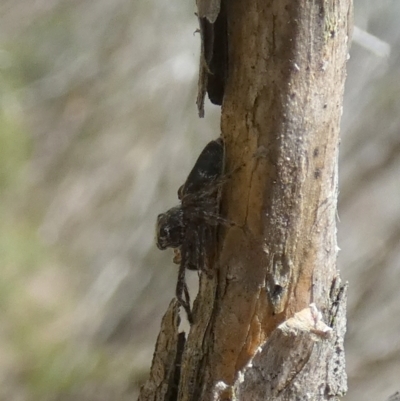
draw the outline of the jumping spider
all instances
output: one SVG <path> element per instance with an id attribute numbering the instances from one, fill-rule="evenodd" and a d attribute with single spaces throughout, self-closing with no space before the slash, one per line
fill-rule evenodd
<path id="1" fill-rule="evenodd" d="M 222 178 L 224 155 L 224 142 L 220 138 L 208 143 L 204 148 L 185 182 L 178 190 L 178 197 L 181 203 L 158 216 L 156 228 L 156 242 L 159 249 L 174 248 L 175 256 L 173 261 L 179 265 L 179 269 L 176 290 L 176 298 L 187 313 L 189 322 L 193 323 L 189 294 L 185 280 L 185 269 L 198 270 L 209 274 L 210 260 L 214 254 L 216 239 L 216 228 L 218 224 L 227 222 L 219 214 L 219 196 L 222 183 Z"/>

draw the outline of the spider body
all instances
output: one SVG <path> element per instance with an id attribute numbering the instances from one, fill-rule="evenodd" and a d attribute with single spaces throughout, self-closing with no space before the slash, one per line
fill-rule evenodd
<path id="1" fill-rule="evenodd" d="M 216 190 L 215 183 L 221 177 L 223 169 L 223 164 L 224 150 L 222 138 L 209 142 L 201 153 L 185 182 L 178 190 L 178 197 L 182 202 L 185 197 L 192 201 L 194 199 L 189 199 L 199 197 L 198 201 L 203 198 L 207 198 L 207 194 Z"/>
<path id="2" fill-rule="evenodd" d="M 222 138 L 209 142 L 200 155 L 184 184 L 178 189 L 178 197 L 181 201 L 180 205 L 172 208 L 157 217 L 156 240 L 159 249 L 174 248 L 175 253 L 174 262 L 179 264 L 178 280 L 176 290 L 176 297 L 187 313 L 189 321 L 192 322 L 189 293 L 185 281 L 185 269 L 203 271 L 209 274 L 210 261 L 214 253 L 216 241 L 216 226 L 223 220 L 219 215 L 219 196 L 223 166 L 224 148 Z"/>

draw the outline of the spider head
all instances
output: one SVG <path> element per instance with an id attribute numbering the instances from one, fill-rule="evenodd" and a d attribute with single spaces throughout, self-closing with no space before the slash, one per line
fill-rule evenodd
<path id="1" fill-rule="evenodd" d="M 170 209 L 165 213 L 160 214 L 157 218 L 156 231 L 156 245 L 160 250 L 164 250 L 169 247 L 173 248 L 177 248 L 182 245 L 183 240 L 184 236 L 184 231 L 183 212 L 181 207 L 178 206 Z"/>

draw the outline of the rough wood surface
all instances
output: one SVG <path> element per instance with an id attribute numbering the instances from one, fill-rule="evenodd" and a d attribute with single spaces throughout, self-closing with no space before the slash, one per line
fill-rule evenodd
<path id="1" fill-rule="evenodd" d="M 230 390 L 236 399 L 244 401 L 282 400 L 320 400 L 333 399 L 345 393 L 347 389 L 344 367 L 344 357 L 343 340 L 346 324 L 345 314 L 346 310 L 346 289 L 336 283 L 331 295 L 330 316 L 325 316 L 326 321 L 332 326 L 328 326 L 314 304 L 304 309 L 277 327 L 268 339 L 257 351 L 254 357 L 243 370 Z"/>
<path id="2" fill-rule="evenodd" d="M 237 224 L 220 230 L 219 255 L 214 265 L 215 277 L 201 276 L 199 293 L 194 305 L 194 323 L 188 336 L 183 354 L 178 396 L 178 401 L 221 400 L 335 400 L 346 392 L 343 343 L 345 324 L 346 287 L 341 286 L 337 267 L 336 219 L 339 128 L 351 26 L 351 0 L 317 0 L 312 2 L 296 0 L 230 0 L 227 4 L 229 48 L 229 75 L 226 84 L 222 114 L 222 133 L 226 146 L 226 171 L 231 171 L 244 163 L 224 188 L 222 200 L 222 214 Z"/>
<path id="3" fill-rule="evenodd" d="M 179 307 L 178 303 L 174 298 L 171 302 L 163 318 L 161 325 L 161 329 L 157 340 L 149 378 L 141 390 L 138 401 L 171 401 L 176 400 L 180 376 L 181 359 L 185 341 L 185 337 L 184 333 L 179 333 Z"/>

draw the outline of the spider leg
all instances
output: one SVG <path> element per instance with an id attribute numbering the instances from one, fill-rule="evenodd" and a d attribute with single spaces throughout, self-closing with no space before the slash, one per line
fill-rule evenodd
<path id="1" fill-rule="evenodd" d="M 199 247 L 201 251 L 200 266 L 201 271 L 205 273 L 209 277 L 213 277 L 213 272 L 211 262 L 213 255 L 215 255 L 215 227 L 207 225 L 208 224 L 203 223 L 202 228 L 200 232 L 199 243 Z"/>
<path id="2" fill-rule="evenodd" d="M 190 252 L 187 246 L 182 245 L 181 250 L 181 261 L 178 272 L 178 276 L 176 290 L 176 297 L 180 305 L 184 308 L 188 318 L 189 323 L 192 324 L 193 322 L 192 314 L 190 306 L 190 297 L 188 289 L 186 284 L 185 277 L 185 272 L 187 267 L 186 265 L 188 261 L 189 252 Z"/>
<path id="3" fill-rule="evenodd" d="M 204 211 L 199 212 L 204 220 L 204 221 L 210 225 L 217 226 L 215 225 L 221 224 L 228 227 L 238 226 L 238 224 L 230 220 L 223 217 L 217 213 L 215 212 L 206 211 L 202 210 Z"/>
<path id="4" fill-rule="evenodd" d="M 178 248 L 173 248 L 174 257 L 173 258 L 173 263 L 180 265 L 181 261 L 181 252 L 180 247 Z"/>
<path id="5" fill-rule="evenodd" d="M 205 265 L 205 259 L 204 238 L 204 231 L 205 227 L 204 223 L 200 223 L 198 227 L 196 232 L 195 251 L 197 264 L 199 271 L 204 271 Z"/>
<path id="6" fill-rule="evenodd" d="M 249 233 L 249 231 L 247 225 L 241 225 L 233 221 L 221 216 L 218 212 L 210 210 L 204 209 L 200 209 L 196 209 L 197 216 L 201 216 L 202 220 L 206 223 L 211 227 L 215 227 L 219 225 L 219 224 L 224 226 L 227 227 L 236 227 L 243 230 L 244 232 Z"/>
<path id="7" fill-rule="evenodd" d="M 195 192 L 191 192 L 183 195 L 182 186 L 177 193 L 180 193 L 180 198 L 183 204 L 196 204 L 204 199 L 212 198 L 218 194 L 221 190 L 224 184 L 230 180 L 234 174 L 241 170 L 248 163 L 244 162 L 232 170 L 228 173 L 223 174 L 204 185 L 201 189 Z"/>
<path id="8" fill-rule="evenodd" d="M 190 296 L 186 282 L 184 284 L 183 291 L 184 289 L 185 301 L 188 306 L 189 304 L 189 312 L 190 310 Z M 191 318 L 189 320 L 189 313 L 188 315 L 188 319 L 190 323 L 192 323 Z M 185 310 L 188 314 L 186 307 Z M 191 312 L 190 315 L 191 317 Z"/>

